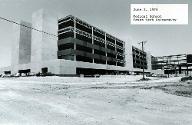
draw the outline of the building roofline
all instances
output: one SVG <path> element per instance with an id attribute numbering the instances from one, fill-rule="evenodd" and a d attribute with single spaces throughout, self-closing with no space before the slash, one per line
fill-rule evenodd
<path id="1" fill-rule="evenodd" d="M 113 38 L 125 44 L 126 41 L 122 40 L 121 39 L 116 37 L 117 36 L 112 35 L 109 33 L 99 28 L 88 23 L 86 22 L 88 21 L 85 21 L 75 16 L 71 15 L 67 15 L 66 17 L 62 18 L 61 18 L 57 21 L 60 21 L 69 17 L 72 17 L 77 19 L 83 22 L 83 23 L 87 23 L 85 24 L 89 25 L 94 28 L 98 30 L 99 30 L 107 35 L 112 36 L 110 37 L 115 37 Z"/>

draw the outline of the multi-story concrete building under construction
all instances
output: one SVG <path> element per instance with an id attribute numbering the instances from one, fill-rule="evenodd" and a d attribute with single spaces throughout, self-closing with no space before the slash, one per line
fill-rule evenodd
<path id="1" fill-rule="evenodd" d="M 78 18 L 70 15 L 65 17 L 58 20 L 58 17 L 43 10 L 41 10 L 34 13 L 32 17 L 32 25 L 29 23 L 22 24 L 30 25 L 35 29 L 39 30 L 28 29 L 28 27 L 16 26 L 20 28 L 15 29 L 15 36 L 18 36 L 13 41 L 14 58 L 10 67 L 2 68 L 1 72 L 5 72 L 13 74 L 18 73 L 27 73 L 31 72 L 35 73 L 42 72 L 48 72 L 59 75 L 68 75 L 87 74 L 91 75 L 96 74 L 110 74 L 127 73 L 134 72 L 138 73 L 142 72 L 143 67 L 145 70 L 145 72 L 151 72 L 151 56 L 149 53 L 141 51 L 141 50 L 129 44 L 128 41 L 123 41 L 98 28 L 97 28 Z M 37 32 L 42 31 L 44 32 Z"/>
<path id="2" fill-rule="evenodd" d="M 181 74 L 190 75 L 188 74 L 192 75 L 191 72 L 192 74 L 192 54 L 180 54 L 176 55 L 171 55 L 167 56 L 153 57 L 153 55 L 151 60 L 152 62 L 152 71 L 156 74 L 163 74 L 172 75 L 170 74 L 177 75 Z"/>

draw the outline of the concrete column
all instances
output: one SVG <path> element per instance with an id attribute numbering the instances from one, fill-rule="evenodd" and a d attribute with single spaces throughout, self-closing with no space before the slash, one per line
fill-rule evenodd
<path id="1" fill-rule="evenodd" d="M 94 44 L 94 37 L 93 30 L 93 26 L 92 28 L 92 47 Z M 94 54 L 94 48 L 92 48 L 92 54 Z M 93 64 L 94 62 L 94 56 L 93 58 Z"/>
<path id="2" fill-rule="evenodd" d="M 37 32 L 36 30 L 32 30 L 32 35 L 31 60 L 33 62 L 39 62 L 49 60 L 57 59 L 57 49 L 58 51 L 57 41 L 58 39 L 56 34 L 57 34 L 58 29 L 57 14 L 50 12 L 46 10 L 41 9 L 41 10 L 34 12 L 32 16 L 32 27 L 42 31 L 44 31 L 50 34 L 48 34 L 41 32 Z"/>
<path id="3" fill-rule="evenodd" d="M 115 39 L 115 52 L 117 52 L 117 49 L 116 38 Z M 117 58 L 117 53 L 116 54 L 116 60 Z M 116 67 L 117 65 L 117 60 L 116 62 Z"/>
<path id="4" fill-rule="evenodd" d="M 74 42 L 74 50 L 76 50 L 76 42 Z M 74 61 L 76 61 L 76 54 L 74 54 Z"/>
<path id="5" fill-rule="evenodd" d="M 74 17 L 74 38 L 76 38 L 76 17 Z"/>
<path id="6" fill-rule="evenodd" d="M 76 38 L 76 17 L 74 17 L 74 38 Z M 76 50 L 76 42 L 74 42 L 74 50 Z M 74 61 L 76 61 L 76 54 L 74 54 Z"/>
<path id="7" fill-rule="evenodd" d="M 107 43 L 106 36 L 106 32 L 105 34 L 105 49 L 107 49 Z M 106 53 L 106 66 L 107 64 L 107 51 Z"/>

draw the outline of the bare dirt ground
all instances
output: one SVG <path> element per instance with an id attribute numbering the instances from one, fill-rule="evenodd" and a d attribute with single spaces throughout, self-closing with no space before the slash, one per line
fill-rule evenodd
<path id="1" fill-rule="evenodd" d="M 160 79 L 155 79 L 143 82 L 137 80 L 141 77 L 128 77 L 123 76 L 119 77 L 89 78 L 56 78 L 52 77 L 44 78 L 28 78 L 6 79 L 0 79 L 0 125 L 191 125 L 192 123 L 192 97 L 191 99 L 192 82 L 179 82 L 180 78 Z"/>

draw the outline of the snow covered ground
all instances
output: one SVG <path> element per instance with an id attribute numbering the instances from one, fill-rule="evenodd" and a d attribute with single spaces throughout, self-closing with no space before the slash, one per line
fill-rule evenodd
<path id="1" fill-rule="evenodd" d="M 53 77 L 34 77 L 22 78 L 0 79 L 0 125 L 192 125 L 192 100 L 190 91 L 192 90 L 192 83 L 188 82 L 183 83 L 179 82 L 180 77 L 167 79 L 149 78 L 153 80 L 147 81 L 137 81 L 143 77 L 141 76 L 103 76 L 99 78 Z"/>

